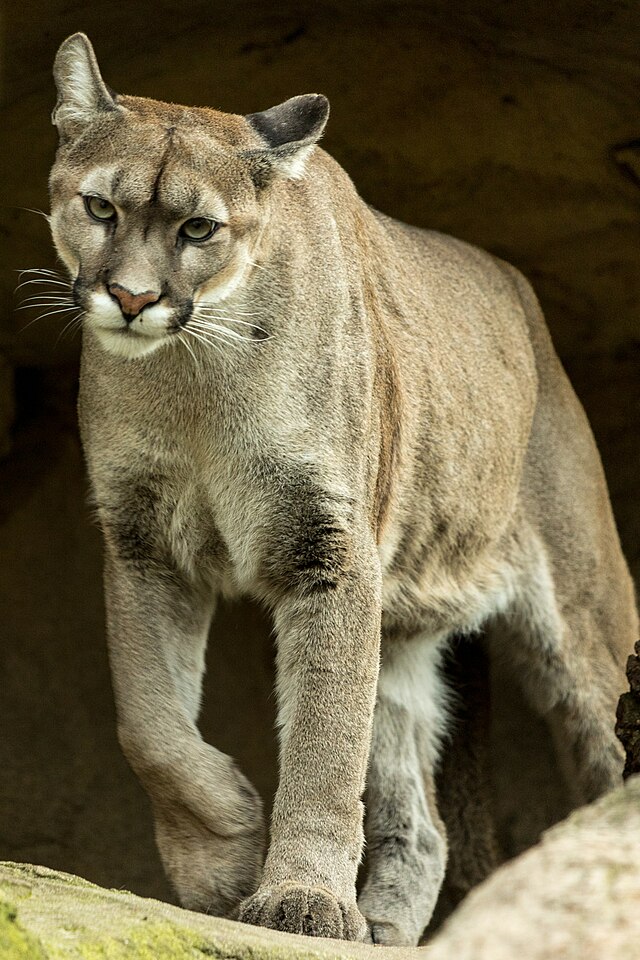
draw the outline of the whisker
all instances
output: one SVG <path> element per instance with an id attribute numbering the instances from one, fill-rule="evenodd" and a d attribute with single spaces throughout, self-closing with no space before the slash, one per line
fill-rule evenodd
<path id="1" fill-rule="evenodd" d="M 72 285 L 66 281 L 56 278 L 47 278 L 43 279 L 39 278 L 30 278 L 18 284 L 14 291 L 14 294 L 23 287 L 29 284 L 54 284 L 60 286 L 67 287 L 68 289 L 72 289 Z"/>
<path id="2" fill-rule="evenodd" d="M 207 330 L 214 331 L 221 334 L 223 337 L 227 337 L 231 339 L 252 342 L 249 338 L 245 337 L 235 331 L 213 323 L 197 318 L 192 318 L 191 322 L 202 329 Z"/>
<path id="3" fill-rule="evenodd" d="M 15 307 L 16 311 L 21 311 L 27 309 L 39 309 L 49 307 L 61 307 L 67 304 L 66 309 L 77 309 L 77 305 L 71 301 L 43 301 L 45 302 L 29 303 Z"/>
<path id="4" fill-rule="evenodd" d="M 265 335 L 260 339 L 270 339 L 272 335 L 267 332 L 264 328 L 257 324 L 236 318 L 219 316 L 207 315 L 206 314 L 202 317 L 199 316 L 198 312 L 194 312 L 194 317 L 197 319 L 207 319 L 205 320 L 216 319 L 223 320 L 247 326 L 252 328 L 260 332 Z"/>
<path id="5" fill-rule="evenodd" d="M 218 339 L 222 339 L 237 345 L 243 343 L 252 346 L 258 346 L 266 341 L 270 337 L 266 336 L 259 338 L 244 336 L 228 329 L 207 323 L 191 319 L 189 323 L 201 332 L 209 333 L 218 335 Z"/>
<path id="6" fill-rule="evenodd" d="M 205 310 L 200 310 L 196 308 L 193 314 L 194 318 L 207 322 L 214 321 L 219 321 L 223 323 L 230 323 L 242 325 L 253 329 L 259 332 L 263 335 L 260 339 L 270 339 L 272 336 L 266 329 L 259 324 L 228 315 L 210 312 Z"/>
<path id="7" fill-rule="evenodd" d="M 208 342 L 208 338 L 204 333 L 199 330 L 195 330 L 189 326 L 185 326 L 184 331 L 198 340 L 203 343 Z"/>
<path id="8" fill-rule="evenodd" d="M 79 315 L 73 318 L 68 322 L 60 333 L 56 341 L 55 348 L 68 330 L 71 330 L 72 334 L 76 332 L 81 327 L 82 319 L 85 315 L 85 311 L 81 311 Z"/>
<path id="9" fill-rule="evenodd" d="M 223 309 L 220 304 L 214 301 L 198 301 L 194 306 L 196 310 L 201 308 L 211 309 L 215 309 L 224 313 Z M 234 314 L 239 314 L 242 316 L 260 316 L 260 312 L 250 312 L 234 308 L 233 311 Z"/>
<path id="10" fill-rule="evenodd" d="M 201 311 L 197 304 L 193 312 L 196 316 L 201 313 L 204 316 L 211 319 L 222 319 L 237 323 L 255 327 L 259 329 L 264 329 L 255 323 L 222 313 L 214 313 L 206 308 Z"/>
<path id="11" fill-rule="evenodd" d="M 247 317 L 256 318 L 260 318 L 262 314 L 235 311 L 232 313 L 228 313 L 212 307 L 202 306 L 199 304 L 195 304 L 193 313 L 198 313 L 215 318 L 226 319 L 232 320 L 240 317 L 245 318 L 245 323 Z"/>
<path id="12" fill-rule="evenodd" d="M 221 343 L 226 343 L 237 349 L 242 349 L 241 345 L 238 341 L 238 339 L 218 334 L 207 327 L 198 326 L 194 329 L 202 336 L 214 339 Z M 248 343 L 251 341 L 243 341 Z"/>
<path id="13" fill-rule="evenodd" d="M 57 277 L 63 278 L 63 274 L 59 271 L 49 269 L 39 267 L 41 268 L 18 268 L 14 271 L 20 274 L 27 273 L 34 273 L 45 274 Z"/>
<path id="14" fill-rule="evenodd" d="M 43 211 L 39 209 L 20 207 L 16 208 L 26 212 L 31 212 L 38 215 L 42 216 L 47 222 L 50 222 L 51 217 Z"/>
<path id="15" fill-rule="evenodd" d="M 220 334 L 225 338 L 230 340 L 243 342 L 250 344 L 260 344 L 266 337 L 258 339 L 249 336 L 245 336 L 235 330 L 231 330 L 226 327 L 195 317 L 190 320 L 192 324 L 197 325 L 200 329 L 208 331 L 214 331 Z"/>
<path id="16" fill-rule="evenodd" d="M 219 343 L 228 342 L 233 342 L 230 340 L 225 340 L 225 338 L 218 336 L 215 333 L 208 329 L 198 326 L 195 329 L 187 325 L 185 329 L 189 331 L 192 335 L 199 337 L 204 342 L 210 342 L 214 340 Z"/>
<path id="17" fill-rule="evenodd" d="M 20 304 L 37 299 L 42 299 L 49 297 L 53 300 L 60 300 L 65 299 L 71 303 L 73 297 L 72 290 L 64 291 L 60 289 L 48 289 L 45 291 L 25 291 L 21 294 Z M 20 288 L 19 286 L 14 292 L 15 295 Z"/>
<path id="18" fill-rule="evenodd" d="M 236 323 L 251 327 L 262 331 L 266 333 L 263 327 L 258 324 L 248 321 L 244 320 L 234 317 L 225 317 L 226 320 Z"/>
<path id="19" fill-rule="evenodd" d="M 30 297 L 40 296 L 41 297 L 49 295 L 55 297 L 59 297 L 63 296 L 69 298 L 70 298 L 71 294 L 72 293 L 56 289 L 44 291 L 36 291 L 31 293 L 27 291 L 26 295 Z M 47 283 L 50 281 L 46 281 Z"/>
<path id="20" fill-rule="evenodd" d="M 189 343 L 187 339 L 183 337 L 182 331 L 178 336 L 179 341 L 188 351 L 191 355 L 194 361 L 195 366 L 199 369 L 199 362 Z"/>
<path id="21" fill-rule="evenodd" d="M 22 327 L 19 332 L 21 333 L 37 321 L 43 319 L 52 315 L 68 312 L 72 309 L 77 309 L 77 307 L 73 306 L 75 307 L 70 307 L 53 310 L 49 312 L 35 317 Z"/>
<path id="22" fill-rule="evenodd" d="M 58 302 L 65 302 L 69 303 L 73 302 L 71 297 L 67 294 L 59 293 L 50 291 L 46 293 L 34 294 L 29 295 L 22 303 L 25 304 L 29 302 L 49 301 L 53 303 Z"/>
<path id="23" fill-rule="evenodd" d="M 258 329 L 263 329 L 257 324 L 253 324 L 248 321 L 243 321 L 235 320 L 232 318 L 217 314 L 212 314 L 202 311 L 193 311 L 193 317 L 204 322 L 218 321 L 222 323 L 243 323 Z"/>
<path id="24" fill-rule="evenodd" d="M 222 353 L 219 347 L 218 347 L 209 339 L 202 336 L 191 329 L 185 327 L 185 331 L 191 336 L 198 341 L 202 343 L 207 346 L 211 346 L 220 353 Z"/>

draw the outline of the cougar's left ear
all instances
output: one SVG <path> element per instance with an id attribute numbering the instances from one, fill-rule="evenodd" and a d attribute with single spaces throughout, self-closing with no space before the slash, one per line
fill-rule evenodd
<path id="1" fill-rule="evenodd" d="M 92 45 L 84 33 L 76 33 L 66 39 L 59 48 L 54 63 L 53 72 L 58 94 L 58 101 L 52 113 L 52 123 L 57 126 L 61 137 L 66 138 L 79 132 L 86 123 L 101 113 L 119 110 L 113 95 L 102 78 Z"/>
<path id="2" fill-rule="evenodd" d="M 261 112 L 247 115 L 245 119 L 264 141 L 265 147 L 252 148 L 243 152 L 243 156 L 250 161 L 253 179 L 258 187 L 264 186 L 275 176 L 294 179 L 303 176 L 306 160 L 324 131 L 329 114 L 329 101 L 321 94 L 309 94 L 292 98 L 281 104 Z"/>

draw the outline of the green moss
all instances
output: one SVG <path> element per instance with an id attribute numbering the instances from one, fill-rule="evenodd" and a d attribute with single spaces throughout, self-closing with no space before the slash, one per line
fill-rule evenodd
<path id="1" fill-rule="evenodd" d="M 142 900 L 121 891 L 108 891 L 80 879 L 38 866 L 7 864 L 0 871 L 0 960 L 341 960 L 349 955 L 348 950 L 324 950 L 321 945 L 309 940 L 309 946 L 286 942 L 279 943 L 270 937 L 261 943 L 259 931 L 248 931 L 239 925 L 210 918 L 208 923 L 199 915 L 148 900 Z"/>
<path id="2" fill-rule="evenodd" d="M 69 929 L 57 931 L 55 941 L 46 939 L 44 943 L 46 960 L 212 960 L 291 960 L 294 955 L 291 950 L 272 945 L 262 947 L 252 944 L 214 942 L 193 931 L 182 929 L 167 921 L 149 921 L 118 936 L 101 937 L 92 941 L 90 932 L 86 929 L 76 932 Z M 318 960 L 318 954 L 311 950 L 307 953 L 296 950 L 295 960 Z M 69 939 L 63 940 L 66 933 Z"/>
<path id="3" fill-rule="evenodd" d="M 55 942 L 45 940 L 46 960 L 203 960 L 207 958 L 218 958 L 228 960 L 229 953 L 204 940 L 202 936 L 187 930 L 181 930 L 169 922 L 161 921 L 145 923 L 118 936 L 110 937 L 101 936 L 99 940 L 92 940 L 90 933 L 86 930 L 76 932 L 68 929 L 57 933 Z M 61 941 L 65 933 L 69 934 L 67 942 Z"/>
<path id="4" fill-rule="evenodd" d="M 32 889 L 23 881 L 19 880 L 15 881 L 6 879 L 3 877 L 0 881 L 0 894 L 12 903 L 17 901 L 31 898 L 33 894 Z"/>
<path id="5" fill-rule="evenodd" d="M 102 937 L 98 940 L 91 940 L 86 930 L 77 933 L 70 930 L 59 932 L 55 942 L 45 942 L 47 960 L 190 960 L 202 957 L 202 953 L 194 949 L 193 939 L 190 935 L 179 931 L 169 923 L 153 923 L 115 937 Z M 61 941 L 65 931 L 68 935 L 68 942 Z"/>
<path id="6" fill-rule="evenodd" d="M 62 926 L 56 931 L 55 938 L 45 938 L 42 943 L 26 931 L 19 922 L 15 905 L 0 900 L 0 959 L 5 960 L 201 960 L 213 957 L 226 957 L 225 953 L 204 942 L 202 937 L 190 931 L 180 930 L 169 922 L 158 922 L 144 923 L 120 936 L 100 936 L 95 940 L 91 938 L 91 932 L 84 926 Z"/>
<path id="7" fill-rule="evenodd" d="M 0 868 L 5 867 L 14 874 L 23 874 L 26 882 L 34 881 L 34 877 L 39 880 L 48 878 L 55 879 L 56 882 L 61 882 L 71 886 L 84 887 L 93 888 L 97 890 L 102 890 L 102 888 L 80 877 L 70 874 L 33 864 L 8 861 L 0 861 Z"/>
<path id="8" fill-rule="evenodd" d="M 45 960 L 45 955 L 38 940 L 25 930 L 18 921 L 16 908 L 12 904 L 5 901 L 0 901 L 0 957 L 4 960 Z"/>

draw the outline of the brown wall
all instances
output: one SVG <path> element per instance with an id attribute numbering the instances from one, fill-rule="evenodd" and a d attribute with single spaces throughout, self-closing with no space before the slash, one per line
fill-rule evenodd
<path id="1" fill-rule="evenodd" d="M 333 108 L 324 146 L 347 168 L 366 200 L 400 219 L 450 232 L 483 246 L 521 266 L 538 290 L 559 350 L 593 423 L 602 451 L 623 541 L 636 572 L 640 574 L 640 383 L 639 260 L 640 154 L 631 141 L 640 136 L 640 4 L 609 0 L 433 2 L 254 3 L 211 0 L 103 3 L 6 0 L 4 26 L 5 109 L 0 234 L 3 269 L 0 285 L 0 437 L 0 482 L 0 729 L 0 857 L 39 861 L 140 892 L 167 895 L 152 844 L 147 804 L 120 756 L 115 740 L 103 636 L 99 534 L 90 521 L 73 411 L 78 341 L 67 336 L 56 342 L 64 324 L 52 316 L 21 330 L 29 311 L 14 312 L 15 268 L 56 265 L 44 219 L 20 208 L 47 209 L 46 178 L 56 142 L 48 117 L 55 98 L 49 69 L 58 43 L 71 31 L 85 30 L 94 43 L 106 81 L 119 91 L 240 112 L 259 110 L 299 92 L 327 93 Z M 212 645 L 209 691 L 203 729 L 211 740 L 234 754 L 266 795 L 274 788 L 275 754 L 272 732 L 271 641 L 264 618 L 250 607 L 224 613 Z M 509 727 L 517 740 L 512 775 L 522 775 L 517 756 L 538 733 Z M 16 367 L 17 419 L 8 438 Z M 540 824 L 512 827 L 524 843 Z M 535 776 L 544 778 L 544 758 Z"/>

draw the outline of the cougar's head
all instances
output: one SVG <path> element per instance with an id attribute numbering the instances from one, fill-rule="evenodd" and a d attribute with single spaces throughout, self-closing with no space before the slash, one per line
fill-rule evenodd
<path id="1" fill-rule="evenodd" d="M 307 158 L 323 131 L 328 115 L 328 101 L 321 95 L 299 96 L 271 109 L 244 117 L 202 108 L 188 108 L 142 98 L 117 95 L 104 84 L 90 41 L 82 34 L 75 34 L 62 43 L 53 68 L 59 97 L 52 118 L 61 139 L 50 179 L 52 233 L 56 247 L 72 278 L 75 301 L 105 349 L 125 357 L 138 357 L 169 342 L 187 328 L 202 336 L 215 322 L 237 337 L 229 306 L 249 280 L 259 240 L 270 216 L 268 199 L 274 181 L 302 176 Z M 254 331 L 248 321 L 241 334 Z"/>

